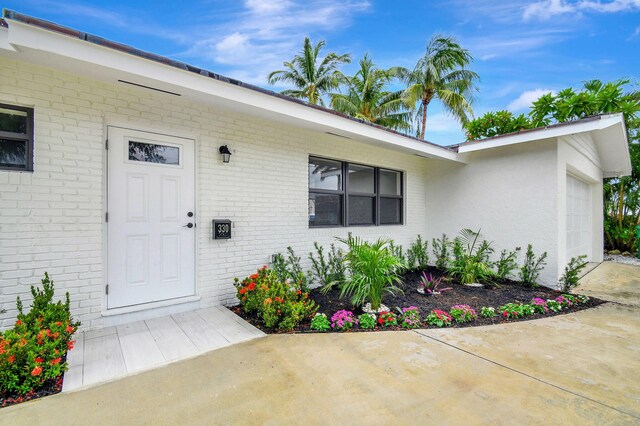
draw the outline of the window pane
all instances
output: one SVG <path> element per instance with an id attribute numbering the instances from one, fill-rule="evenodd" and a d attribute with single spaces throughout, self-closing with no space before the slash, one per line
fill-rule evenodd
<path id="1" fill-rule="evenodd" d="M 20 169 L 26 169 L 27 165 L 27 155 L 26 151 L 27 145 L 27 141 L 19 141 L 3 139 L 0 139 L 0 167 L 8 167 Z"/>
<path id="2" fill-rule="evenodd" d="M 0 107 L 0 131 L 11 132 L 16 133 L 27 134 L 27 113 L 23 111 L 14 110 Z"/>
<path id="3" fill-rule="evenodd" d="M 308 204 L 309 224 L 312 226 L 324 226 L 333 225 L 338 226 L 342 225 L 342 195 L 326 194 L 320 194 L 310 193 Z"/>
<path id="4" fill-rule="evenodd" d="M 399 172 L 381 169 L 380 170 L 380 194 L 387 195 L 401 195 L 401 173 Z"/>
<path id="5" fill-rule="evenodd" d="M 310 189 L 336 190 L 341 191 L 342 189 L 342 162 L 315 158 L 309 158 L 309 172 L 308 176 Z"/>
<path id="6" fill-rule="evenodd" d="M 372 225 L 375 223 L 374 212 L 374 206 L 375 198 L 363 196 L 349 196 L 348 217 L 348 225 Z"/>
<path id="7" fill-rule="evenodd" d="M 402 200 L 394 198 L 388 198 L 380 197 L 380 224 L 400 224 L 402 219 L 401 214 L 401 206 Z"/>
<path id="8" fill-rule="evenodd" d="M 349 165 L 349 173 L 348 190 L 349 192 L 370 193 L 375 193 L 374 184 L 374 169 L 371 167 L 356 165 Z"/>
<path id="9" fill-rule="evenodd" d="M 179 148 L 176 147 L 152 144 L 139 142 L 129 141 L 129 160 L 172 165 L 179 165 Z"/>

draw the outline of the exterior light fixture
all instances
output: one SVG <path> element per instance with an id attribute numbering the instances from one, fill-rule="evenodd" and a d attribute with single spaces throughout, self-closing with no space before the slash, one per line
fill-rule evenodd
<path id="1" fill-rule="evenodd" d="M 232 154 L 229 149 L 227 145 L 223 145 L 219 147 L 219 153 L 220 153 L 222 157 L 223 163 L 229 163 L 231 154 Z"/>

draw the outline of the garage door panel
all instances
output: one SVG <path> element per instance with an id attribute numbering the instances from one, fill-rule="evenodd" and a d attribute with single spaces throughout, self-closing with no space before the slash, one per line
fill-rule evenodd
<path id="1" fill-rule="evenodd" d="M 592 229 L 592 219 L 591 217 L 592 207 L 591 193 L 589 184 L 571 175 L 567 175 L 566 190 L 566 239 L 567 261 L 573 257 L 584 255 L 591 256 Z"/>

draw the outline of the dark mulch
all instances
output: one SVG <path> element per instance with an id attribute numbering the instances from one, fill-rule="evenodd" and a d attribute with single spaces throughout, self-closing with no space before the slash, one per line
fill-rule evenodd
<path id="1" fill-rule="evenodd" d="M 475 309 L 478 314 L 483 306 L 496 308 L 507 303 L 527 303 L 537 297 L 544 299 L 554 299 L 563 293 L 544 287 L 532 288 L 526 287 L 517 282 L 509 281 L 481 288 L 468 287 L 454 281 L 442 285 L 439 287 L 451 287 L 451 290 L 433 296 L 420 294 L 416 290 L 419 286 L 421 273 L 416 271 L 406 273 L 403 279 L 404 285 L 404 293 L 384 296 L 383 303 L 397 313 L 396 307 L 418 306 L 423 319 L 434 309 L 449 311 L 452 305 L 466 304 Z M 512 319 L 506 320 L 501 317 L 487 318 L 479 317 L 471 323 L 461 324 L 453 323 L 451 327 L 470 327 L 531 320 L 574 312 L 597 306 L 606 302 L 595 298 L 591 298 L 587 303 L 566 308 L 557 313 L 551 312 L 545 315 L 537 314 L 518 319 Z M 338 290 L 334 289 L 324 295 L 316 288 L 309 293 L 309 298 L 315 301 L 319 307 L 318 312 L 324 313 L 330 318 L 337 311 L 341 309 L 351 310 L 357 315 L 362 313 L 361 309 L 353 308 L 348 299 L 340 299 Z M 279 333 L 266 327 L 256 315 L 244 313 L 239 306 L 229 308 L 234 312 L 255 326 L 267 333 Z M 293 332 L 317 332 L 309 328 L 310 322 L 306 321 L 298 326 Z M 444 276 L 443 272 L 434 268 L 430 268 L 426 271 L 436 276 Z M 353 329 L 353 331 L 398 330 L 402 328 L 387 327 L 380 329 L 369 330 Z M 424 324 L 425 329 L 431 327 Z"/>
<path id="2" fill-rule="evenodd" d="M 63 383 L 63 379 L 64 373 L 57 378 L 48 380 L 44 383 L 42 388 L 37 391 L 33 390 L 24 395 L 10 395 L 0 394 L 0 408 L 2 408 L 35 399 L 59 393 L 62 389 Z"/>

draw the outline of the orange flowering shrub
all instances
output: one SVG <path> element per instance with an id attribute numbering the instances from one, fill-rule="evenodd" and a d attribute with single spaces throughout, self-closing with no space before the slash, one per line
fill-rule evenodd
<path id="1" fill-rule="evenodd" d="M 314 315 L 318 308 L 313 301 L 308 299 L 308 293 L 303 291 L 297 283 L 280 281 L 275 272 L 265 266 L 240 282 L 236 277 L 235 284 L 237 291 L 236 295 L 244 311 L 248 313 L 255 312 L 268 328 L 277 328 L 281 330 L 291 330 L 303 320 Z"/>
<path id="2" fill-rule="evenodd" d="M 66 356 L 67 351 L 73 348 L 74 342 L 71 338 L 81 323 L 72 321 L 69 308 L 69 296 L 67 292 L 65 303 L 59 302 L 53 303 L 54 287 L 47 273 L 42 281 L 43 290 L 31 287 L 33 300 L 30 311 L 25 314 L 19 296 L 17 302 L 18 315 L 15 327 L 0 334 L 0 394 L 4 397 L 12 395 L 23 395 L 31 391 L 38 390 L 47 380 L 57 378 L 67 369 Z"/>

